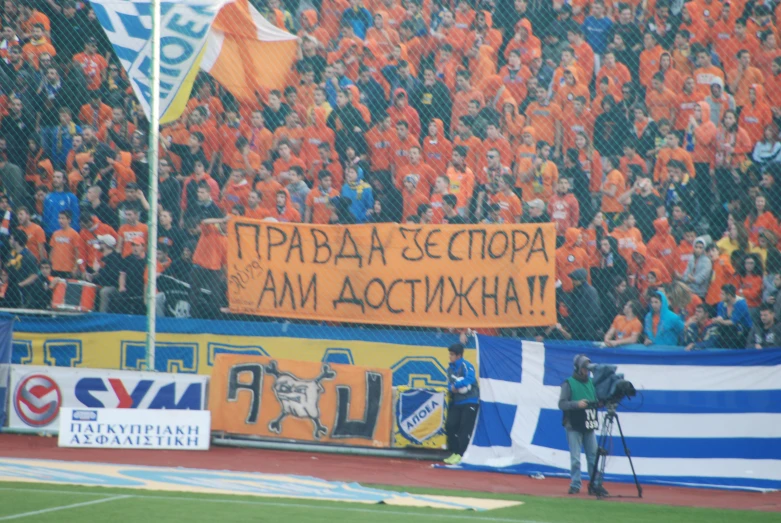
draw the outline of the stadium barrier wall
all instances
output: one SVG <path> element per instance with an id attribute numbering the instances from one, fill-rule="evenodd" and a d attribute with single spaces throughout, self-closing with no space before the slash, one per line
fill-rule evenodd
<path id="1" fill-rule="evenodd" d="M 163 372 L 210 375 L 217 354 L 234 354 L 277 357 L 302 361 L 348 364 L 392 370 L 393 386 L 447 386 L 448 346 L 458 341 L 456 334 L 384 329 L 327 327 L 310 325 L 251 321 L 216 321 L 158 318 L 155 371 Z M 95 313 L 81 316 L 70 316 L 67 321 L 54 317 L 20 317 L 14 326 L 12 363 L 121 370 L 142 370 L 146 367 L 145 318 L 141 316 L 112 315 Z M 476 363 L 474 344 L 471 340 L 464 357 L 471 362 Z"/>

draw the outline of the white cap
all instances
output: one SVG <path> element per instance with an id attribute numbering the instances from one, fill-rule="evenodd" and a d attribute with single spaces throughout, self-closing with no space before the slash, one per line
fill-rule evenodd
<path id="1" fill-rule="evenodd" d="M 97 236 L 97 240 L 101 243 L 113 248 L 114 247 L 115 247 L 117 243 L 116 239 L 112 236 L 108 234 L 103 234 L 105 235 L 99 235 Z"/>

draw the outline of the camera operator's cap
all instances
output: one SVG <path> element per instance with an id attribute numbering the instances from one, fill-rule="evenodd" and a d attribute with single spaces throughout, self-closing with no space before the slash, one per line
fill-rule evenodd
<path id="1" fill-rule="evenodd" d="M 583 354 L 579 354 L 574 357 L 573 362 L 574 368 L 579 371 L 580 369 L 589 367 L 591 363 L 590 359 L 587 355 Z"/>
<path id="2" fill-rule="evenodd" d="M 116 246 L 117 242 L 115 238 L 112 236 L 108 234 L 103 234 L 105 235 L 98 235 L 96 238 L 100 243 L 112 248 Z"/>

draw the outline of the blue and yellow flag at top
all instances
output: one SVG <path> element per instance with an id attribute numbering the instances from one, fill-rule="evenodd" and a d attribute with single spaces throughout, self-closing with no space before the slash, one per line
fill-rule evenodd
<path id="1" fill-rule="evenodd" d="M 184 111 L 202 60 L 211 26 L 221 7 L 232 0 L 179 0 L 175 2 L 161 1 L 160 78 L 160 113 L 161 123 L 167 123 L 178 119 Z M 130 84 L 148 120 L 151 114 L 151 89 L 152 1 L 91 0 L 91 5 L 129 79 Z"/>

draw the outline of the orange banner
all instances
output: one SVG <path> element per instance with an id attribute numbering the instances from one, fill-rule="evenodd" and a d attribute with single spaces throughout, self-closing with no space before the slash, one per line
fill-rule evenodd
<path id="1" fill-rule="evenodd" d="M 555 323 L 555 232 L 552 224 L 415 226 L 396 224 L 373 224 L 349 226 L 325 226 L 255 221 L 243 218 L 233 218 L 229 226 L 228 249 L 229 303 L 231 312 L 312 320 L 447 328 L 544 326 Z"/>
<path id="2" fill-rule="evenodd" d="M 212 414 L 212 430 L 235 434 L 357 446 L 390 447 L 392 426 L 392 377 L 390 369 L 378 369 L 346 365 L 273 359 L 268 357 L 218 354 L 214 364 L 210 383 L 209 408 Z"/>

